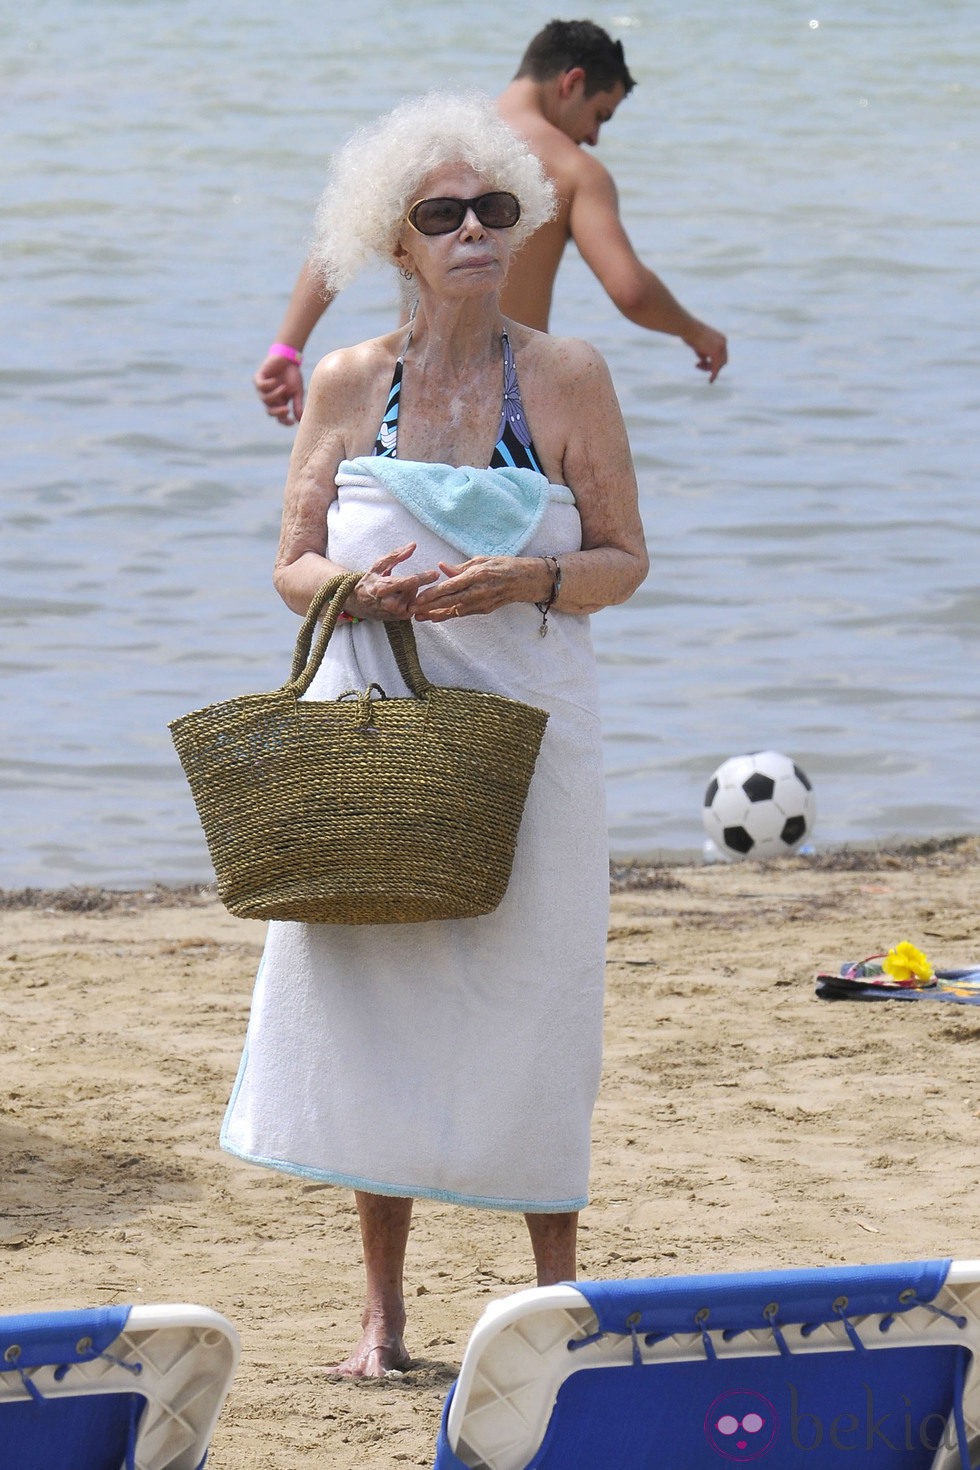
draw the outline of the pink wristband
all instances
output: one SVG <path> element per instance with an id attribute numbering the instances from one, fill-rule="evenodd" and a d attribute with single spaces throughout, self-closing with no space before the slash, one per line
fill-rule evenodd
<path id="1" fill-rule="evenodd" d="M 298 350 L 287 344 L 277 342 L 268 347 L 267 356 L 275 356 L 283 358 L 293 362 L 300 366 L 302 362 L 302 355 Z"/>

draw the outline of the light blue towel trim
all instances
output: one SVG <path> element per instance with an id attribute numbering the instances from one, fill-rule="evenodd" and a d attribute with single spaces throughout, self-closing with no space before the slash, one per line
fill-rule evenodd
<path id="1" fill-rule="evenodd" d="M 363 456 L 340 463 L 338 475 L 367 475 L 377 481 L 426 526 L 466 555 L 518 555 L 537 530 L 549 501 L 576 503 L 569 487 L 551 484 L 545 476 L 527 468 L 508 467 L 485 469 L 408 461 L 385 457 Z"/>
<path id="2" fill-rule="evenodd" d="M 252 1154 L 238 1149 L 222 1135 L 220 1145 L 225 1152 L 248 1163 L 320 1182 L 387 1197 L 422 1198 L 444 1203 L 518 1213 L 576 1213 L 588 1205 L 587 1197 L 547 1201 L 527 1201 L 494 1196 L 482 1196 L 424 1186 L 395 1185 L 349 1174 Z"/>

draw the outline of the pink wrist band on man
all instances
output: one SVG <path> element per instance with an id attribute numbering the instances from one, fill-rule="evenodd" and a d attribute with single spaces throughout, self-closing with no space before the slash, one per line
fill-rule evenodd
<path id="1" fill-rule="evenodd" d="M 288 344 L 276 342 L 270 345 L 267 352 L 267 356 L 274 356 L 283 358 L 293 362 L 300 366 L 302 362 L 302 355 L 298 350 Z"/>

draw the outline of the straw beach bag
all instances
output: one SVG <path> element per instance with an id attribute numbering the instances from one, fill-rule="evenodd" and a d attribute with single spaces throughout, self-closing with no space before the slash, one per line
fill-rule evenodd
<path id="1" fill-rule="evenodd" d="M 430 684 L 421 668 L 410 621 L 384 624 L 392 652 L 412 697 L 388 697 L 378 684 L 325 701 L 301 700 L 323 658 L 343 605 L 360 576 L 350 572 L 325 584 L 315 596 L 297 639 L 290 678 L 275 692 L 245 695 L 187 714 L 169 726 L 201 820 L 224 905 L 237 916 L 348 924 L 413 922 L 484 915 L 498 906 L 507 887 L 526 796 L 548 716 L 546 712 L 498 695 Z M 327 608 L 311 654 L 317 618 Z"/>

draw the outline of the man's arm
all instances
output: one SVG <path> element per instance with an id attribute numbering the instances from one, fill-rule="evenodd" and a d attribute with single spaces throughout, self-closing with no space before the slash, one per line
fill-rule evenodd
<path id="1" fill-rule="evenodd" d="M 269 352 L 252 380 L 265 405 L 267 413 L 287 427 L 302 417 L 304 385 L 300 364 L 275 352 Z M 334 298 L 333 294 L 326 292 L 307 260 L 300 271 L 274 345 L 287 345 L 300 354 L 318 321 Z"/>
<path id="2" fill-rule="evenodd" d="M 573 194 L 570 217 L 571 234 L 582 256 L 619 310 L 629 319 L 642 327 L 679 337 L 696 353 L 698 368 L 710 374 L 709 381 L 714 381 L 728 360 L 726 337 L 685 310 L 655 273 L 638 258 L 620 219 L 617 192 L 609 172 L 595 159 L 583 155 L 583 166 Z"/>

